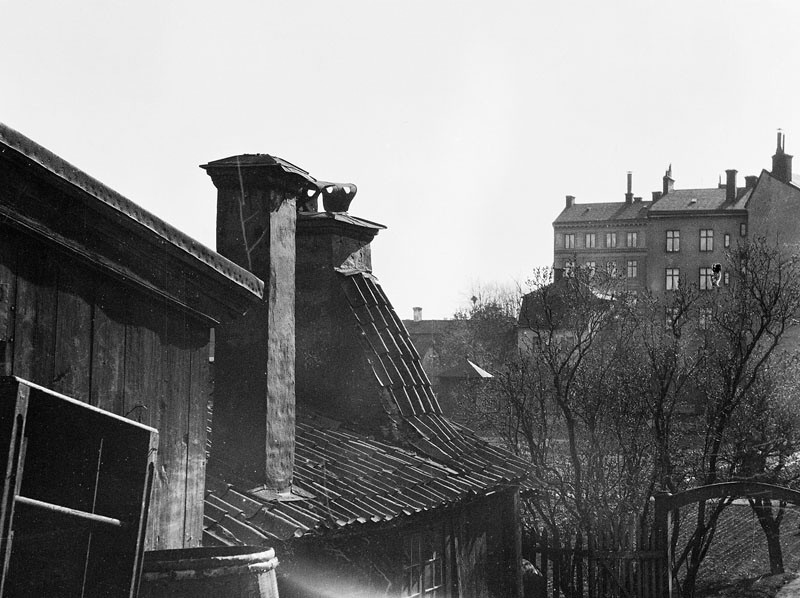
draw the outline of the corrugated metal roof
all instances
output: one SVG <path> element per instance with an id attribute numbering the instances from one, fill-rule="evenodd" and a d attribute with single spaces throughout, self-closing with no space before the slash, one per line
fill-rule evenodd
<path id="1" fill-rule="evenodd" d="M 653 202 L 647 201 L 637 201 L 632 203 L 622 202 L 575 204 L 564 209 L 555 220 L 554 224 L 600 221 L 626 221 L 646 218 L 647 211 Z"/>
<path id="2" fill-rule="evenodd" d="M 325 428 L 329 420 L 317 420 L 312 417 L 298 419 L 297 425 L 294 484 L 300 496 L 305 493 L 313 498 L 286 502 L 263 500 L 239 485 L 227 485 L 210 478 L 206 495 L 205 532 L 209 539 L 222 543 L 262 545 L 311 533 L 323 533 L 358 524 L 385 522 L 449 505 L 463 499 L 518 484 L 527 471 L 523 462 L 477 438 L 470 432 L 445 421 L 436 421 L 439 415 L 428 415 L 416 419 L 413 425 L 425 431 L 427 442 L 437 446 L 450 462 L 444 463 L 418 451 L 381 442 L 346 430 Z"/>
<path id="3" fill-rule="evenodd" d="M 189 256 L 207 265 L 225 278 L 263 298 L 264 283 L 251 273 L 198 242 L 107 186 L 10 127 L 0 123 L 0 152 L 11 150 L 33 162 L 67 183 L 86 193 L 98 201 L 147 229 L 164 241 L 181 249 Z"/>

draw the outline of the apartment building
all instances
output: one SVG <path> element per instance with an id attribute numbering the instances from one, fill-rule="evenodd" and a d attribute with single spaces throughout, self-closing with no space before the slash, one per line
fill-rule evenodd
<path id="1" fill-rule="evenodd" d="M 795 212 L 800 205 L 800 188 L 792 173 L 792 156 L 785 153 L 785 134 L 779 133 L 771 171 L 763 170 L 760 176 L 745 176 L 744 185 L 739 185 L 736 169 L 727 170 L 725 181 L 712 188 L 676 189 L 671 164 L 662 180 L 662 190 L 652 192 L 652 201 L 642 201 L 631 193 L 632 175 L 628 173 L 628 190 L 623 201 L 615 202 L 578 204 L 573 196 L 567 196 L 566 205 L 554 222 L 554 267 L 557 273 L 567 274 L 576 265 L 610 270 L 626 280 L 631 290 L 646 289 L 658 293 L 676 288 L 680 285 L 692 284 L 701 289 L 711 288 L 714 283 L 713 266 L 725 263 L 725 252 L 752 236 L 765 237 L 769 242 L 800 246 L 800 224 L 786 216 Z M 723 269 L 718 284 L 727 284 L 729 279 Z"/>

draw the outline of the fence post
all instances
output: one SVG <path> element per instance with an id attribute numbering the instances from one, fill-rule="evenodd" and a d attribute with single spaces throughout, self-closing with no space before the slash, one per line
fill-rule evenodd
<path id="1" fill-rule="evenodd" d="M 672 598 L 672 558 L 669 538 L 671 518 L 671 493 L 664 491 L 654 493 L 654 520 L 655 548 L 662 553 L 661 565 L 656 565 L 659 589 L 662 598 Z"/>

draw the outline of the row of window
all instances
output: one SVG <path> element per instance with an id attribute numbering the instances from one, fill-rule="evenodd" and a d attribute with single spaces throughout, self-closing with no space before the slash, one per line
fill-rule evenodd
<path id="1" fill-rule="evenodd" d="M 628 260 L 626 266 L 626 278 L 638 278 L 638 260 Z M 614 261 L 610 261 L 606 263 L 606 272 L 612 276 L 618 276 L 617 263 Z M 575 267 L 575 263 L 571 261 L 567 261 L 565 264 L 564 272 L 566 276 L 571 276 L 572 272 Z M 585 267 L 589 270 L 591 274 L 595 273 L 597 266 L 596 261 L 585 261 Z"/>
<path id="2" fill-rule="evenodd" d="M 714 229 L 700 229 L 699 244 L 699 250 L 702 252 L 710 252 L 714 250 Z M 666 252 L 680 252 L 680 230 L 666 230 Z M 730 234 L 725 232 L 723 239 L 723 244 L 724 248 L 729 248 L 731 243 Z M 746 223 L 740 224 L 740 236 L 746 236 Z"/>
<path id="3" fill-rule="evenodd" d="M 723 272 L 720 277 L 716 277 L 711 267 L 701 267 L 699 270 L 699 286 L 700 290 L 710 290 L 721 283 L 728 285 L 730 280 L 729 276 L 729 272 Z M 680 282 L 680 268 L 667 268 L 665 272 L 665 290 L 678 290 Z"/>
<path id="4" fill-rule="evenodd" d="M 598 247 L 597 242 L 597 233 L 585 233 L 584 242 L 584 247 L 588 249 Z M 605 248 L 617 248 L 617 232 L 607 232 L 605 235 Z M 626 242 L 626 247 L 638 247 L 638 232 L 627 232 L 625 240 Z M 576 233 L 569 233 L 564 235 L 564 243 L 566 249 L 576 249 Z"/>

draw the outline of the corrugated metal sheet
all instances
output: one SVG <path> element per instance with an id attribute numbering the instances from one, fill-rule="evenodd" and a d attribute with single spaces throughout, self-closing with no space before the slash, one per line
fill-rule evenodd
<path id="1" fill-rule="evenodd" d="M 387 522 L 397 518 L 446 506 L 462 499 L 517 484 L 525 474 L 524 463 L 480 440 L 467 431 L 443 422 L 436 423 L 458 436 L 458 446 L 446 441 L 442 435 L 431 436 L 429 441 L 440 448 L 452 463 L 446 464 L 435 460 L 424 454 L 361 436 L 348 431 L 319 428 L 319 421 L 302 420 L 297 423 L 294 485 L 302 493 L 307 493 L 314 498 L 285 502 L 263 500 L 236 486 L 210 482 L 206 498 L 205 530 L 209 540 L 226 543 L 261 545 L 310 533 L 320 533 L 358 524 Z M 421 419 L 417 424 L 431 431 L 431 422 L 423 423 Z"/>

